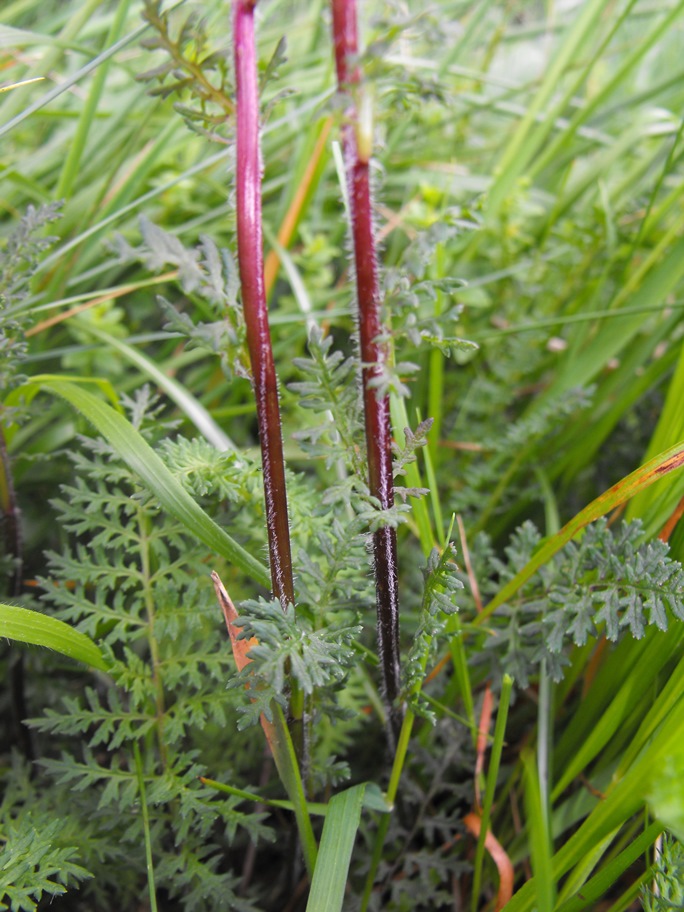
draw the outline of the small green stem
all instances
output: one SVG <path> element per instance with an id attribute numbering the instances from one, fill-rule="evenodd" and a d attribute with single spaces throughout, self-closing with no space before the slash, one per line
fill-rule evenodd
<path id="1" fill-rule="evenodd" d="M 403 769 L 409 744 L 415 717 L 413 712 L 408 708 L 403 719 L 397 743 L 389 784 L 386 795 L 388 805 L 393 806 L 395 801 L 401 776 Z M 372 891 L 375 878 L 380 862 L 390 821 L 390 814 L 384 814 L 379 824 L 370 865 L 361 902 L 361 912 L 366 912 Z"/>
<path id="2" fill-rule="evenodd" d="M 275 763 L 282 782 L 292 803 L 300 837 L 306 866 L 309 877 L 313 877 L 318 852 L 318 848 L 313 831 L 297 757 L 292 739 L 281 708 L 275 702 L 272 703 L 273 723 L 276 739 L 271 745 Z"/>
<path id="3" fill-rule="evenodd" d="M 136 741 L 133 746 L 140 798 L 143 825 L 145 846 L 147 876 L 148 882 L 151 912 L 157 912 L 157 904 L 150 829 L 149 816 L 146 798 L 146 793 L 142 763 L 139 747 Z"/>

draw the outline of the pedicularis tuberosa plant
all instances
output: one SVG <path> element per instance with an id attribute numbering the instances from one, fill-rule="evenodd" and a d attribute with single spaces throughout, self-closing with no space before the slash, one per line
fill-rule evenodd
<path id="1" fill-rule="evenodd" d="M 0 597 L 0 714 L 0 910 L 74 912 L 225 912 L 435 912 L 634 911 L 660 912 L 681 907 L 684 864 L 684 569 L 684 540 L 683 296 L 684 246 L 680 50 L 684 3 L 584 0 L 570 6 L 442 0 L 433 13 L 417 0 L 357 7 L 356 0 L 205 0 L 200 7 L 145 0 L 142 25 L 134 1 L 22 0 L 3 7 L 0 67 L 13 85 L 0 87 L 3 192 L 0 249 Z M 228 628 L 220 624 L 210 576 Z"/>

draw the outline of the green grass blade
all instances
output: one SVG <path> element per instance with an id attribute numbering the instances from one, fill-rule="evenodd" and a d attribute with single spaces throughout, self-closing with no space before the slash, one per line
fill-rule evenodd
<path id="1" fill-rule="evenodd" d="M 577 110 L 564 133 L 560 135 L 547 147 L 531 169 L 533 176 L 553 162 L 554 158 L 562 153 L 564 147 L 575 134 L 580 125 L 586 122 L 600 106 L 625 83 L 627 76 L 666 31 L 670 28 L 681 14 L 682 4 L 678 3 L 670 11 L 639 43 L 633 52 L 629 54 L 605 85 L 589 99 L 587 103 Z M 623 13 L 621 19 L 625 19 L 634 4 L 630 3 Z"/>
<path id="2" fill-rule="evenodd" d="M 682 438 L 684 431 L 684 346 L 680 352 L 679 360 L 669 385 L 665 401 L 656 427 L 654 431 L 646 455 L 646 459 Z M 665 487 L 664 483 L 659 483 L 648 490 L 637 495 L 629 504 L 626 513 L 626 519 L 631 520 L 637 517 L 643 517 L 646 511 L 654 502 Z"/>
<path id="3" fill-rule="evenodd" d="M 623 683 L 598 721 L 582 739 L 571 737 L 572 728 L 566 733 L 562 746 L 574 740 L 571 758 L 557 782 L 552 793 L 552 801 L 557 800 L 564 790 L 592 761 L 617 733 L 634 708 L 643 697 L 645 691 L 653 681 L 664 663 L 678 651 L 681 641 L 680 637 L 670 634 L 665 641 L 654 632 L 645 642 L 645 648 L 639 652 L 639 658 L 635 667 L 639 669 L 638 674 L 633 672 L 625 676 Z"/>
<path id="4" fill-rule="evenodd" d="M 55 199 L 62 199 L 70 195 L 79 173 L 79 169 L 89 132 L 95 121 L 95 115 L 98 108 L 103 91 L 111 59 L 110 57 L 104 64 L 97 69 L 86 103 L 81 112 L 76 132 L 69 146 L 69 150 L 55 192 Z M 105 47 L 110 47 L 118 41 L 124 26 L 130 5 L 130 0 L 124 0 L 117 5 L 114 18 L 109 32 L 105 40 Z"/>
<path id="5" fill-rule="evenodd" d="M 24 386 L 22 391 L 32 386 L 61 397 L 83 414 L 108 441 L 141 481 L 157 498 L 161 506 L 182 523 L 189 532 L 217 553 L 224 557 L 265 588 L 270 589 L 270 576 L 268 570 L 209 517 L 185 490 L 155 452 L 130 423 L 114 409 L 74 383 L 40 375 Z"/>
<path id="6" fill-rule="evenodd" d="M 20 642 L 49 648 L 101 671 L 106 671 L 108 666 L 99 648 L 89 637 L 57 619 L 22 607 L 0 604 L 0 638 L 6 638 Z"/>
<path id="7" fill-rule="evenodd" d="M 613 302 L 613 309 L 618 310 L 626 299 L 630 301 L 629 310 L 659 304 L 663 306 L 665 302 L 684 275 L 684 238 L 676 237 L 682 229 L 682 220 L 678 220 L 623 285 Z M 643 329 L 643 317 L 635 313 L 634 317 L 626 317 L 606 323 L 591 341 L 581 347 L 581 351 L 570 350 L 545 396 L 540 397 L 537 404 L 560 395 L 573 387 L 586 386 L 592 382 L 611 358 L 618 356 L 622 351 Z"/>
<path id="8" fill-rule="evenodd" d="M 558 912 L 582 912 L 586 909 L 593 909 L 596 903 L 608 889 L 618 882 L 621 875 L 649 849 L 663 829 L 661 823 L 653 823 L 623 851 L 601 869 L 602 870 L 583 885 L 581 891 L 558 907 Z"/>
<path id="9" fill-rule="evenodd" d="M 137 28 L 82 67 L 78 71 L 41 97 L 7 122 L 0 126 L 0 137 L 10 132 L 28 117 L 49 104 L 74 85 L 84 78 L 103 63 L 142 35 L 148 27 L 147 23 Z M 95 6 L 99 5 L 100 0 L 96 0 Z"/>
<path id="10" fill-rule="evenodd" d="M 423 553 L 427 557 L 438 542 L 432 527 L 425 497 L 412 498 L 412 517 L 415 521 Z M 390 398 L 390 407 L 392 426 L 394 438 L 400 448 L 405 446 L 405 428 L 410 427 L 404 398 L 391 393 Z M 405 465 L 405 486 L 419 488 L 424 487 L 417 461 Z M 442 533 L 439 529 L 440 538 Z"/>
<path id="11" fill-rule="evenodd" d="M 563 74 L 594 27 L 606 5 L 606 0 L 592 0 L 583 6 L 573 26 L 562 45 L 555 54 L 536 95 L 528 107 L 527 112 L 514 135 L 506 145 L 505 150 L 497 166 L 497 177 L 488 193 L 487 202 L 488 215 L 491 217 L 498 213 L 503 202 L 510 192 L 527 165 L 531 151 L 525 147 L 537 117 L 550 100 L 555 92 Z"/>
<path id="12" fill-rule="evenodd" d="M 485 848 L 485 841 L 490 824 L 491 814 L 504 744 L 504 739 L 513 684 L 513 680 L 508 674 L 504 674 L 502 682 L 499 706 L 495 726 L 489 764 L 486 781 L 484 798 L 481 817 L 480 833 L 478 839 L 474 864 L 472 903 L 472 909 L 477 910 L 480 891 Z"/>
<path id="13" fill-rule="evenodd" d="M 394 755 L 391 774 L 386 796 L 386 801 L 390 809 L 393 808 L 397 793 L 406 757 L 415 718 L 414 714 L 409 708 L 405 714 Z M 389 828 L 392 817 L 388 811 L 381 819 L 377 831 L 360 906 L 360 912 L 366 912 L 370 899 L 376 874 L 381 861 L 384 844 Z"/>
<path id="14" fill-rule="evenodd" d="M 66 48 L 74 41 L 81 30 L 92 18 L 101 4 L 101 0 L 88 0 L 72 10 L 72 14 L 57 37 L 45 36 L 43 43 L 50 45 L 37 64 L 25 73 L 25 77 L 45 77 L 54 70 L 65 53 Z M 0 116 L 11 122 L 19 111 L 23 112 L 17 117 L 17 122 L 28 116 L 37 108 L 33 105 L 26 107 L 25 103 L 29 93 L 25 90 L 19 90 L 5 102 L 0 110 Z M 60 82 L 55 91 L 59 94 L 70 86 L 69 85 Z M 0 128 L 0 133 L 5 131 L 5 128 L 11 129 L 11 125 L 7 124 Z M 45 102 L 40 98 L 36 106 L 42 107 Z"/>
<path id="15" fill-rule="evenodd" d="M 342 908 L 350 861 L 361 814 L 365 784 L 360 784 L 344 791 L 331 799 L 322 834 L 320 847 L 306 912 L 339 912 Z"/>
<path id="16" fill-rule="evenodd" d="M 547 809 L 544 805 L 541 786 L 533 753 L 529 750 L 524 750 L 522 756 L 525 787 L 525 803 L 529 832 L 529 841 L 533 872 L 537 883 L 538 912 L 552 912 L 555 901 L 555 884 L 553 876 L 551 860 L 551 843 L 549 830 Z"/>
<path id="17" fill-rule="evenodd" d="M 681 758 L 681 745 L 684 741 L 684 714 L 680 705 L 667 719 L 624 777 L 611 783 L 603 800 L 599 802 L 581 826 L 553 857 L 553 875 L 557 880 L 577 865 L 582 865 L 587 856 L 595 851 L 601 842 L 612 833 L 616 833 L 644 804 L 663 773 L 673 761 Z M 506 908 L 507 912 L 530 912 L 537 907 L 537 879 L 531 879 L 515 894 Z"/>
<path id="18" fill-rule="evenodd" d="M 222 430 L 202 404 L 179 383 L 158 367 L 156 363 L 132 346 L 118 339 L 86 321 L 79 322 L 79 328 L 91 333 L 111 347 L 116 349 L 129 361 L 143 372 L 172 399 L 205 438 L 219 450 L 235 450 L 235 444 Z"/>
<path id="19" fill-rule="evenodd" d="M 133 742 L 134 753 L 142 816 L 145 846 L 146 868 L 151 912 L 157 912 L 157 903 L 150 823 L 142 761 L 138 742 Z"/>
<path id="20" fill-rule="evenodd" d="M 652 735 L 674 709 L 684 691 L 684 659 L 681 659 L 670 676 L 667 683 L 658 694 L 658 698 L 648 715 L 644 717 L 639 729 L 626 750 L 622 755 L 616 775 L 623 775 L 633 762 L 641 749 L 648 741 Z M 661 666 L 666 663 L 662 661 Z"/>

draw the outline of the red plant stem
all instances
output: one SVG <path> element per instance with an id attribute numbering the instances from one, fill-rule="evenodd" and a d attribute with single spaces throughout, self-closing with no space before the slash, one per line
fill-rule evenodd
<path id="1" fill-rule="evenodd" d="M 237 136 L 236 163 L 238 260 L 248 344 L 256 402 L 262 460 L 271 575 L 273 591 L 285 610 L 288 603 L 294 604 L 294 591 L 281 426 L 277 384 L 270 334 L 264 282 L 262 221 L 261 216 L 261 160 L 259 134 L 259 115 L 254 17 L 255 0 L 233 0 L 233 34 L 235 59 Z"/>
<path id="2" fill-rule="evenodd" d="M 372 215 L 369 168 L 370 136 L 364 136 L 361 145 L 357 134 L 358 118 L 351 93 L 360 83 L 360 71 L 355 61 L 358 51 L 356 0 L 332 0 L 334 46 L 339 90 L 350 98 L 343 131 L 343 142 L 352 230 L 359 318 L 359 332 L 370 493 L 377 498 L 383 511 L 394 505 L 390 409 L 389 396 L 378 397 L 372 381 L 381 375 L 389 355 L 387 344 L 379 341 L 382 331 L 380 315 L 381 301 Z M 396 531 L 386 525 L 374 533 L 373 544 L 379 650 L 382 664 L 386 697 L 390 705 L 393 726 L 396 730 L 400 714 L 394 703 L 399 693 L 400 673 L 398 587 Z"/>

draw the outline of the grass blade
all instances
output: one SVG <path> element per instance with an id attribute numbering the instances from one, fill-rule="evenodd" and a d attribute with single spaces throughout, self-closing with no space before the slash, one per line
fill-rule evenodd
<path id="1" fill-rule="evenodd" d="M 604 867 L 601 871 L 583 885 L 581 892 L 558 907 L 558 912 L 581 912 L 586 909 L 595 908 L 595 904 L 607 890 L 617 882 L 619 878 L 639 857 L 643 855 L 654 842 L 663 829 L 661 823 L 653 823 L 621 853 Z"/>
<path id="2" fill-rule="evenodd" d="M 547 809 L 544 804 L 542 789 L 533 753 L 529 750 L 524 750 L 522 758 L 525 786 L 525 802 L 529 831 L 529 843 L 534 875 L 538 885 L 537 894 L 539 912 L 552 912 L 555 901 L 555 884 L 552 871 L 551 856 L 551 842 L 549 830 Z"/>
<path id="3" fill-rule="evenodd" d="M 364 796 L 365 784 L 360 784 L 344 791 L 331 799 L 322 834 L 320 847 L 306 912 L 339 912 L 342 907 L 350 860 L 360 819 Z"/>
<path id="4" fill-rule="evenodd" d="M 43 375 L 35 378 L 19 389 L 25 394 L 35 394 L 39 389 L 61 397 L 83 414 L 108 441 L 141 481 L 157 498 L 162 507 L 182 523 L 189 532 L 217 553 L 224 557 L 265 588 L 270 588 L 270 578 L 266 568 L 211 519 L 184 489 L 152 448 L 129 422 L 119 412 L 73 382 Z"/>
<path id="5" fill-rule="evenodd" d="M 484 799 L 481 816 L 481 821 L 474 864 L 472 907 L 476 910 L 479 897 L 486 838 L 489 831 L 491 813 L 504 743 L 504 738 L 513 684 L 513 679 L 508 675 L 504 675 L 503 679 L 490 759 L 486 782 Z"/>
<path id="6" fill-rule="evenodd" d="M 111 46 L 105 51 L 98 55 L 72 75 L 19 113 L 10 120 L 0 126 L 0 138 L 8 133 L 32 114 L 46 106 L 84 78 L 103 63 L 140 37 L 148 27 L 146 24 L 137 28 Z M 97 6 L 100 2 L 96 0 L 92 6 Z"/>
<path id="7" fill-rule="evenodd" d="M 184 386 L 161 370 L 156 363 L 132 346 L 91 324 L 84 321 L 79 323 L 79 327 L 101 339 L 108 346 L 116 349 L 128 360 L 144 373 L 173 400 L 209 443 L 221 451 L 235 450 L 235 445 L 219 426 L 207 410 L 198 399 L 186 390 Z"/>
<path id="8" fill-rule="evenodd" d="M 47 647 L 101 671 L 106 671 L 108 666 L 99 648 L 89 637 L 57 619 L 22 607 L 0 604 L 0 638 L 6 638 L 27 644 Z"/>
<path id="9" fill-rule="evenodd" d="M 280 778 L 292 803 L 300 837 L 306 867 L 310 877 L 314 874 L 317 861 L 318 848 L 312 827 L 299 766 L 293 742 L 281 707 L 274 702 L 271 704 L 273 715 L 273 723 L 262 717 L 262 726 L 273 755 Z"/>
<path id="10" fill-rule="evenodd" d="M 151 833 L 142 760 L 138 743 L 134 741 L 134 753 L 143 825 L 145 846 L 146 866 L 149 893 L 150 907 L 151 912 L 157 912 L 157 903 L 151 837 Z"/>

